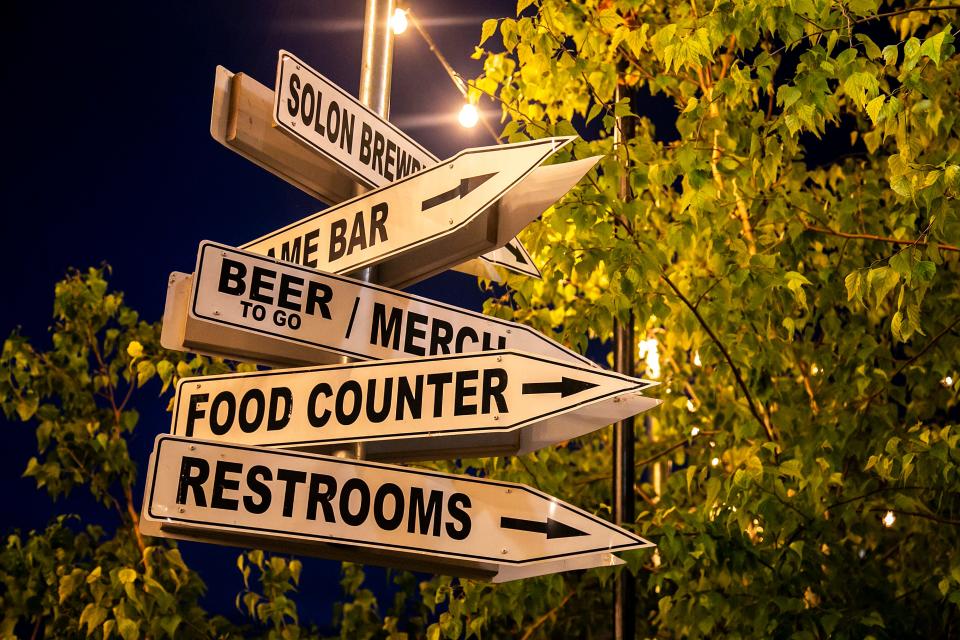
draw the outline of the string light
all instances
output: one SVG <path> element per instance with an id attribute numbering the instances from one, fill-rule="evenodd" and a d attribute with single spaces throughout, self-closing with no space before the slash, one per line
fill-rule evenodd
<path id="1" fill-rule="evenodd" d="M 640 340 L 638 344 L 638 357 L 644 360 L 646 368 L 646 375 L 652 379 L 659 379 L 661 374 L 658 344 L 655 338 Z"/>
<path id="2" fill-rule="evenodd" d="M 719 457 L 713 457 L 711 461 L 711 466 L 716 467 L 719 465 L 720 461 Z"/>
<path id="3" fill-rule="evenodd" d="M 814 363 L 811 367 L 811 371 L 812 375 L 818 375 L 820 371 L 818 365 Z"/>
<path id="4" fill-rule="evenodd" d="M 894 524 L 896 520 L 896 516 L 892 510 L 888 510 L 885 514 L 882 519 L 883 525 L 888 528 L 891 528 Z"/>
<path id="5" fill-rule="evenodd" d="M 950 387 L 953 385 L 954 379 L 949 375 L 945 376 L 941 381 L 941 384 L 946 387 Z"/>
<path id="6" fill-rule="evenodd" d="M 405 32 L 408 26 L 407 12 L 404 9 L 396 8 L 392 16 L 390 17 L 389 22 L 391 28 L 394 34 L 399 35 Z"/>
<path id="7" fill-rule="evenodd" d="M 479 122 L 479 113 L 475 105 L 469 103 L 464 104 L 459 113 L 458 120 L 461 126 L 465 128 L 472 128 Z"/>
<path id="8" fill-rule="evenodd" d="M 699 427 L 695 426 L 691 429 L 690 434 L 692 437 L 696 437 L 700 432 L 700 431 Z"/>
<path id="9" fill-rule="evenodd" d="M 697 367 L 701 367 L 702 364 L 700 356 L 699 351 L 696 351 L 694 356 L 693 365 Z"/>

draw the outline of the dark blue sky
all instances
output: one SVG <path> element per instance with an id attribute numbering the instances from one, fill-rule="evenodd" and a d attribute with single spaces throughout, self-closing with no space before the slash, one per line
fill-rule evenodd
<path id="1" fill-rule="evenodd" d="M 289 49 L 352 94 L 358 89 L 363 1 L 324 0 L 271 2 L 218 0 L 195 3 L 44 3 L 23 1 L 2 3 L 2 70 L 5 167 L 0 174 L 3 196 L 1 265 L 7 290 L 0 305 L 0 333 L 5 337 L 16 325 L 41 348 L 47 347 L 54 284 L 71 267 L 81 268 L 106 262 L 113 266 L 112 287 L 126 292 L 126 301 L 149 321 L 160 318 L 169 271 L 192 271 L 199 241 L 209 238 L 236 246 L 321 208 L 316 201 L 213 141 L 208 131 L 215 66 L 243 72 L 272 87 L 278 49 Z M 465 147 L 492 144 L 484 129 L 462 130 L 454 121 L 461 99 L 419 36 L 412 29 L 398 39 L 395 54 L 391 119 L 438 156 L 446 157 Z M 36 448 L 32 428 L 5 422 L 0 481 L 7 499 L 0 503 L 0 533 L 43 526 L 54 513 L 77 512 L 90 522 L 109 522 L 113 515 L 80 494 L 54 504 L 19 474 Z M 413 6 L 453 65 L 464 75 L 475 75 L 480 66 L 469 58 L 485 18 L 512 14 L 514 0 L 459 1 L 423 0 Z M 211 610 L 241 618 L 231 607 L 241 583 L 233 563 L 237 550 L 197 544 L 183 546 L 186 557 L 211 586 L 206 603 Z M 308 560 L 299 602 L 303 620 L 324 623 L 329 616 L 340 564 Z M 415 287 L 418 293 L 476 309 L 482 301 L 473 278 L 450 272 Z M 142 416 L 132 448 L 143 469 L 154 435 L 168 429 L 169 417 L 147 391 L 138 406 Z M 383 583 L 383 572 L 374 572 L 374 581 Z"/>

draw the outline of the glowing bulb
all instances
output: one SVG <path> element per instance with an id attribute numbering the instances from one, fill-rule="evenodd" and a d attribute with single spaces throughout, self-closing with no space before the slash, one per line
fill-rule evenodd
<path id="1" fill-rule="evenodd" d="M 465 128 L 471 128 L 475 126 L 479 119 L 479 113 L 475 105 L 466 102 L 459 113 L 458 119 L 461 126 Z"/>
<path id="2" fill-rule="evenodd" d="M 952 386 L 954 381 L 952 377 L 948 375 L 943 379 L 942 378 L 941 383 L 946 387 L 950 387 Z"/>
<path id="3" fill-rule="evenodd" d="M 394 34 L 399 35 L 403 33 L 407 29 L 408 25 L 407 13 L 404 9 L 397 8 L 389 20 L 389 24 Z"/>
<path id="4" fill-rule="evenodd" d="M 892 527 L 896 521 L 896 517 L 893 511 L 888 510 L 883 517 L 882 521 L 884 526 L 888 528 Z"/>
<path id="5" fill-rule="evenodd" d="M 814 362 L 811 367 L 811 371 L 812 375 L 817 375 L 820 371 L 819 367 Z"/>
<path id="6" fill-rule="evenodd" d="M 696 367 L 700 367 L 702 363 L 701 360 L 700 356 L 699 351 L 695 351 L 694 359 L 693 363 Z"/>
<path id="7" fill-rule="evenodd" d="M 697 436 L 700 432 L 700 431 L 699 427 L 694 426 L 690 431 L 690 435 L 693 437 Z"/>
<path id="8" fill-rule="evenodd" d="M 710 463 L 712 465 L 711 466 L 715 467 L 719 465 L 720 461 L 721 460 L 717 457 L 713 457 Z"/>
<path id="9" fill-rule="evenodd" d="M 690 412 L 696 412 L 697 409 L 690 399 L 687 399 L 686 406 L 687 410 Z"/>
<path id="10" fill-rule="evenodd" d="M 646 371 L 646 375 L 653 379 L 660 379 L 660 365 L 658 344 L 655 338 L 650 339 L 640 340 L 638 344 L 638 356 L 645 360 Z"/>

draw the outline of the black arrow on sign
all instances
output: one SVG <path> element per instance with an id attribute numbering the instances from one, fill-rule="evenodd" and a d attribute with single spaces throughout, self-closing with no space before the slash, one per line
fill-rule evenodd
<path id="1" fill-rule="evenodd" d="M 459 186 L 423 201 L 421 211 L 425 211 L 439 205 L 458 198 L 462 198 L 497 174 L 495 173 L 488 174 L 461 179 Z"/>
<path id="2" fill-rule="evenodd" d="M 504 246 L 514 257 L 518 263 L 523 264 L 527 264 L 527 262 L 520 250 L 514 247 L 512 243 L 509 243 Z"/>
<path id="3" fill-rule="evenodd" d="M 598 384 L 574 379 L 563 376 L 560 382 L 526 383 L 522 384 L 522 394 L 544 394 L 561 393 L 561 399 L 598 386 Z"/>
<path id="4" fill-rule="evenodd" d="M 501 517 L 500 528 L 532 532 L 546 534 L 547 539 L 561 538 L 588 535 L 587 533 L 565 524 L 559 522 L 548 517 L 545 522 L 506 517 Z"/>

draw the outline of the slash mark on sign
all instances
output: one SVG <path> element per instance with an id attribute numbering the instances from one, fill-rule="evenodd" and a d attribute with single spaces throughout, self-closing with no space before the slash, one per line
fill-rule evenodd
<path id="1" fill-rule="evenodd" d="M 570 526 L 549 518 L 544 522 L 515 518 L 505 517 L 501 517 L 500 528 L 532 532 L 546 534 L 547 539 L 561 538 L 588 535 L 587 533 Z"/>
<path id="2" fill-rule="evenodd" d="M 427 211 L 427 210 L 458 198 L 462 198 L 497 174 L 491 173 L 461 179 L 459 186 L 423 201 L 421 211 Z"/>
<path id="3" fill-rule="evenodd" d="M 345 339 L 349 339 L 352 331 L 352 327 L 354 322 L 360 299 L 358 295 L 355 300 L 348 324 Z"/>
<path id="4" fill-rule="evenodd" d="M 561 399 L 598 386 L 594 383 L 569 378 L 564 376 L 559 382 L 525 383 L 522 386 L 522 394 L 544 394 L 561 393 Z"/>

